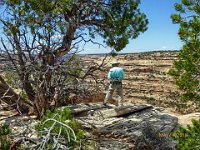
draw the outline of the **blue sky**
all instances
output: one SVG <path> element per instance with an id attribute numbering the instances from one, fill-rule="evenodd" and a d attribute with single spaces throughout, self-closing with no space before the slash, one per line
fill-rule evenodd
<path id="1" fill-rule="evenodd" d="M 151 51 L 170 50 L 180 50 L 182 46 L 182 43 L 177 34 L 179 27 L 179 25 L 175 24 L 173 24 L 170 17 L 172 13 L 176 13 L 175 8 L 174 10 L 174 5 L 176 2 L 180 2 L 182 0 L 141 0 L 141 4 L 139 6 L 140 10 L 146 14 L 149 21 L 148 28 L 149 29 L 145 32 L 140 34 L 138 38 L 136 39 L 130 40 L 128 45 L 120 52 L 123 53 L 129 53 L 142 52 Z M 108 53 L 112 50 L 109 47 L 105 48 L 101 47 L 99 48 L 98 46 L 91 43 L 89 43 L 84 47 L 84 51 L 80 52 L 81 53 L 87 53 L 91 54 L 96 53 Z M 94 40 L 102 42 L 102 39 L 98 37 Z M 81 45 L 80 48 L 82 47 Z"/>
<path id="2" fill-rule="evenodd" d="M 143 52 L 149 51 L 168 50 L 180 50 L 182 46 L 182 43 L 177 34 L 179 27 L 179 25 L 175 24 L 173 24 L 170 17 L 172 13 L 176 13 L 175 8 L 174 10 L 174 5 L 176 2 L 180 2 L 180 0 L 141 0 L 140 9 L 146 14 L 149 21 L 148 28 L 148 30 L 144 33 L 140 34 L 140 35 L 137 39 L 131 40 L 130 41 L 128 45 L 120 52 L 124 53 L 128 53 Z M 89 45 L 86 45 L 83 52 L 81 53 L 106 53 L 111 51 L 111 48 L 107 48 L 99 47 L 91 44 L 87 44 Z"/>

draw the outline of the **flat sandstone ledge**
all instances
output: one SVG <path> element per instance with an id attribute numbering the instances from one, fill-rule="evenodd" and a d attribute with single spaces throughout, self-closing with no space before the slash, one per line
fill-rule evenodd
<path id="1" fill-rule="evenodd" d="M 148 109 L 152 109 L 154 107 L 150 105 L 137 105 L 129 103 L 125 104 L 124 106 L 118 107 L 114 105 L 110 104 L 107 106 L 102 105 L 102 103 L 94 103 L 82 104 L 84 103 L 80 104 L 68 106 L 71 110 L 72 114 L 77 117 L 85 116 L 90 112 L 97 110 L 102 114 L 104 118 L 121 117 L 129 115 L 140 111 Z"/>
<path id="2" fill-rule="evenodd" d="M 130 103 L 126 103 L 121 107 L 117 107 L 114 105 L 109 104 L 109 107 L 102 106 L 102 103 L 90 103 L 88 104 L 79 104 L 75 106 L 70 107 L 73 113 L 78 114 L 78 117 L 75 116 L 77 121 L 81 123 L 83 128 L 88 131 L 92 134 L 94 139 L 98 139 L 101 148 L 99 149 L 112 150 L 118 149 L 125 150 L 140 149 L 171 150 L 176 150 L 177 143 L 170 137 L 160 137 L 161 134 L 166 133 L 175 133 L 178 126 L 178 118 L 169 114 L 164 114 L 158 111 L 150 105 L 135 105 Z"/>

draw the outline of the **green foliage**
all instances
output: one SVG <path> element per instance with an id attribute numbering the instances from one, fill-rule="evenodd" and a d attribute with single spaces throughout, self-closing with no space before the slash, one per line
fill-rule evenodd
<path id="1" fill-rule="evenodd" d="M 118 55 L 116 51 L 112 50 L 110 53 L 110 54 L 112 57 L 116 57 Z"/>
<path id="2" fill-rule="evenodd" d="M 114 48 L 117 52 L 123 49 L 128 43 L 129 38 L 137 38 L 140 33 L 141 32 L 145 32 L 147 29 L 148 20 L 146 19 L 146 15 L 143 13 L 135 11 L 137 8 L 140 2 L 140 0 L 134 1 L 129 1 L 125 0 L 117 1 L 110 0 L 110 8 L 108 8 L 104 14 L 107 26 L 111 29 L 107 30 L 104 30 L 103 37 L 105 37 L 107 45 Z"/>
<path id="3" fill-rule="evenodd" d="M 118 51 L 122 50 L 128 43 L 129 38 L 136 38 L 141 32 L 145 32 L 147 29 L 148 20 L 146 19 L 146 15 L 138 10 L 138 5 L 140 4 L 140 0 L 126 0 L 114 1 L 116 0 L 100 1 L 96 0 L 92 1 L 58 0 L 60 1 L 42 0 L 18 1 L 14 0 L 10 0 L 5 3 L 9 6 L 8 12 L 11 14 L 17 14 L 17 16 L 9 21 L 12 28 L 11 32 L 7 31 L 9 35 L 16 34 L 20 30 L 20 26 L 29 26 L 31 33 L 37 33 L 40 29 L 44 29 L 50 32 L 51 37 L 57 33 L 64 34 L 69 31 L 69 25 L 74 24 L 75 29 L 80 30 L 84 27 L 84 29 L 88 29 L 88 34 L 91 38 L 95 38 L 96 35 L 100 35 L 105 39 L 105 43 L 109 46 L 113 48 Z M 43 38 L 41 31 L 40 33 L 41 38 Z M 89 22 L 90 18 L 93 21 Z M 5 31 L 8 29 L 6 27 Z"/>
<path id="4" fill-rule="evenodd" d="M 200 90 L 199 85 L 200 87 L 200 73 L 199 75 L 200 69 L 200 16 L 200 10 L 199 1 L 197 0 L 192 1 L 190 0 L 183 0 L 179 3 L 175 4 L 175 8 L 177 12 L 177 14 L 173 14 L 171 17 L 173 22 L 180 25 L 179 31 L 178 33 L 180 38 L 184 43 L 184 45 L 178 56 L 178 59 L 174 61 L 173 68 L 167 73 L 170 75 L 174 77 L 176 85 L 177 85 L 182 92 L 183 93 L 181 99 L 185 101 L 189 100 L 193 100 L 200 104 L 200 93 L 199 95 Z"/>
<path id="5" fill-rule="evenodd" d="M 64 65 L 65 66 L 66 65 L 68 67 L 67 72 L 74 75 L 75 77 L 70 77 L 70 80 L 72 78 L 79 77 L 80 73 L 81 73 L 80 62 L 80 58 L 76 55 L 72 55 L 69 61 L 65 62 Z"/>
<path id="6" fill-rule="evenodd" d="M 200 148 L 200 120 L 192 120 L 192 126 L 190 125 L 187 126 L 187 128 L 180 127 L 180 128 L 176 133 L 177 136 L 173 137 L 177 140 L 178 144 L 178 148 L 181 150 L 199 150 Z"/>
<path id="7" fill-rule="evenodd" d="M 3 150 L 9 150 L 11 145 L 11 141 L 9 140 L 8 135 L 9 135 L 11 131 L 9 127 L 10 126 L 5 124 L 1 126 L 0 129 L 0 149 Z"/>
<path id="8" fill-rule="evenodd" d="M 98 145 L 97 145 L 96 141 L 92 140 L 88 140 L 85 144 L 84 142 L 83 150 L 95 150 L 99 149 Z"/>
<path id="9" fill-rule="evenodd" d="M 14 71 L 10 72 L 12 71 L 5 71 L 4 76 L 6 82 L 11 86 L 15 88 L 19 88 L 20 86 L 20 81 L 18 76 Z M 24 99 L 28 99 L 28 97 L 25 91 L 23 90 L 19 93 L 20 97 L 22 97 Z"/>
<path id="10" fill-rule="evenodd" d="M 82 140 L 84 136 L 84 132 L 85 131 L 81 130 L 81 125 L 75 121 L 71 113 L 71 110 L 67 107 L 62 110 L 58 109 L 53 112 L 52 112 L 48 110 L 41 120 L 38 124 L 36 124 L 35 128 L 38 133 L 39 137 L 43 138 L 43 140 L 47 139 L 46 140 L 45 142 L 41 143 L 40 148 L 43 147 L 43 149 L 52 149 L 54 146 L 54 148 L 60 144 L 66 145 L 68 147 L 73 148 L 80 145 Z M 62 140 L 60 141 L 57 142 L 59 143 L 55 143 L 55 139 L 57 138 Z"/>
<path id="11" fill-rule="evenodd" d="M 5 71 L 4 76 L 4 77 L 6 81 L 10 86 L 15 87 L 19 86 L 19 79 L 17 74 L 13 71 Z"/>
<path id="12" fill-rule="evenodd" d="M 19 94 L 20 97 L 26 100 L 27 98 L 28 100 L 28 96 L 24 90 L 22 90 Z"/>

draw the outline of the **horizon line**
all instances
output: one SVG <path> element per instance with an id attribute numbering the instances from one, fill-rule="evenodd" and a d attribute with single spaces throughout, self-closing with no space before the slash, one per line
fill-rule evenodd
<path id="1" fill-rule="evenodd" d="M 134 52 L 117 52 L 112 54 L 115 54 L 119 55 L 122 54 L 131 54 L 146 53 L 152 53 L 167 52 L 178 52 L 181 50 L 153 50 L 151 51 Z M 78 53 L 78 55 L 102 55 L 111 54 L 113 53 L 111 52 L 107 53 Z"/>

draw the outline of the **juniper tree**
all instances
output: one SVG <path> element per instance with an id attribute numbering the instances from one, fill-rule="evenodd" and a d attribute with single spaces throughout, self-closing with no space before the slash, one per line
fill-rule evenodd
<path id="1" fill-rule="evenodd" d="M 173 66 L 173 67 L 169 72 L 170 75 L 174 77 L 176 85 L 177 85 L 182 92 L 182 94 L 181 99 L 187 101 L 187 100 L 191 100 L 198 103 L 200 102 L 200 1 L 198 0 L 183 0 L 179 3 L 175 3 L 175 8 L 177 12 L 176 14 L 172 14 L 171 16 L 173 23 L 178 24 L 180 25 L 179 32 L 178 31 L 179 36 L 183 43 L 183 46 L 178 55 L 178 59 L 174 61 Z"/>
<path id="2" fill-rule="evenodd" d="M 196 120 L 193 119 L 191 125 L 187 125 L 187 127 L 183 128 L 185 127 L 178 127 L 180 128 L 176 131 L 176 135 L 178 135 L 173 138 L 177 141 L 178 145 L 177 145 L 179 149 L 184 150 L 199 150 L 200 146 L 200 119 Z"/>
<path id="3" fill-rule="evenodd" d="M 64 75 L 55 71 L 56 60 L 64 55 L 69 53 L 74 50 L 80 50 L 80 45 L 90 42 L 101 45 L 111 47 L 117 51 L 121 50 L 128 44 L 128 40 L 131 39 L 137 38 L 140 33 L 146 31 L 148 22 L 145 14 L 141 12 L 138 6 L 141 0 L 31 0 L 27 1 L 17 0 L 7 0 L 5 1 L 1 1 L 1 13 L 0 21 L 3 28 L 3 34 L 1 34 L 1 51 L 3 56 L 9 59 L 13 64 L 21 82 L 22 82 L 22 87 L 27 95 L 29 100 L 33 102 L 37 99 L 40 99 L 41 107 L 46 106 L 50 100 L 60 98 L 62 90 L 61 85 L 65 77 L 71 75 L 76 78 L 78 76 L 68 72 Z M 99 36 L 102 37 L 103 41 L 104 42 L 100 43 L 94 39 Z M 51 82 L 59 80 L 59 84 L 56 85 Z"/>

